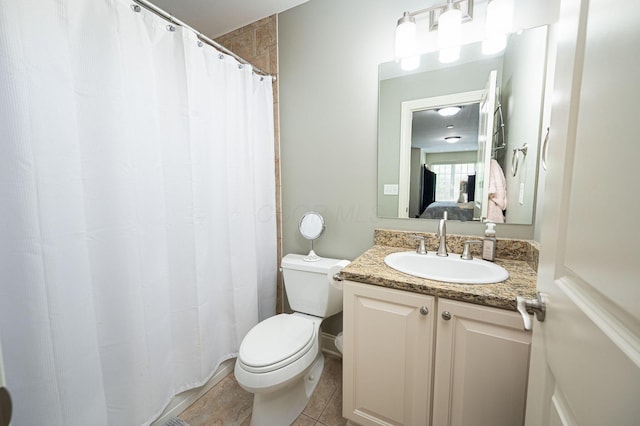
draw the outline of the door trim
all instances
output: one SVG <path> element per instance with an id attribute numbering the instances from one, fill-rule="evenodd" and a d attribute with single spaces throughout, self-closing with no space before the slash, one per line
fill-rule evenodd
<path id="1" fill-rule="evenodd" d="M 398 218 L 408 218 L 409 200 L 409 192 L 411 168 L 411 152 L 412 126 L 413 112 L 454 105 L 461 105 L 479 102 L 482 98 L 483 90 L 477 90 L 427 98 L 405 101 L 401 103 L 401 125 L 399 161 L 399 175 Z"/>

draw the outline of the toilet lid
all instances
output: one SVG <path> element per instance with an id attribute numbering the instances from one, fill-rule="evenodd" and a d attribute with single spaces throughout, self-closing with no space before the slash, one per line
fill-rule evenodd
<path id="1" fill-rule="evenodd" d="M 239 351 L 240 362 L 250 369 L 265 371 L 272 370 L 268 367 L 280 368 L 296 360 L 306 353 L 313 344 L 314 338 L 314 326 L 313 322 L 305 318 L 288 314 L 281 314 L 269 318 L 259 323 L 251 329 L 242 341 Z"/>

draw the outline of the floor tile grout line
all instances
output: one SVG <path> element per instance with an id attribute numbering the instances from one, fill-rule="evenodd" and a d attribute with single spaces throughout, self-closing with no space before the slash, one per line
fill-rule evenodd
<path id="1" fill-rule="evenodd" d="M 329 406 L 331 402 L 337 391 L 337 389 L 334 389 L 330 396 L 328 397 L 326 402 L 323 407 L 317 419 L 315 419 L 318 423 Z"/>

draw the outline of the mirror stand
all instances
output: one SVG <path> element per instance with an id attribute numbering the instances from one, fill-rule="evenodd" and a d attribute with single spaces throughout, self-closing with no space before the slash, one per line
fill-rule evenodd
<path id="1" fill-rule="evenodd" d="M 311 249 L 307 256 L 302 259 L 309 262 L 312 262 L 319 261 L 321 258 L 314 252 L 313 245 L 314 240 L 311 240 Z"/>
<path id="2" fill-rule="evenodd" d="M 309 212 L 304 214 L 299 223 L 299 231 L 303 237 L 311 241 L 311 249 L 309 253 L 303 260 L 310 262 L 314 262 L 322 259 L 314 252 L 314 241 L 321 236 L 325 229 L 324 219 L 319 213 L 313 212 Z"/>

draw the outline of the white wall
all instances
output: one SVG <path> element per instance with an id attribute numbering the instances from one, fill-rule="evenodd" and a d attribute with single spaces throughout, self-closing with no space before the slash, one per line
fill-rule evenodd
<path id="1" fill-rule="evenodd" d="M 477 159 L 477 151 L 466 151 L 468 152 L 446 153 L 431 153 L 425 155 L 425 160 L 428 165 L 448 163 L 475 163 Z"/>
<path id="2" fill-rule="evenodd" d="M 300 217 L 307 210 L 317 210 L 325 216 L 327 231 L 315 244 L 318 255 L 353 259 L 371 246 L 374 228 L 400 229 L 432 232 L 436 230 L 436 221 L 412 219 L 382 219 L 377 217 L 377 130 L 378 64 L 393 60 L 394 26 L 404 10 L 414 11 L 438 2 L 370 0 L 312 0 L 279 15 L 281 154 L 283 236 L 284 252 L 305 253 L 309 248 L 308 242 L 298 235 L 297 226 Z M 554 21 L 556 0 L 518 0 L 516 17 L 523 26 L 530 27 Z M 498 235 L 519 238 L 532 238 L 534 231 L 531 225 L 498 225 Z M 482 224 L 452 222 L 447 226 L 450 233 L 482 235 Z M 487 7 L 479 0 L 478 8 Z"/>
<path id="3" fill-rule="evenodd" d="M 506 159 L 503 170 L 507 181 L 507 206 L 506 221 L 514 223 L 533 223 L 533 209 L 536 193 L 536 182 L 537 178 L 536 167 L 540 142 L 542 102 L 544 91 L 544 79 L 546 62 L 547 36 L 547 27 L 540 27 L 518 34 L 513 34 L 504 55 L 502 83 L 503 92 L 501 98 L 505 120 L 507 146 L 505 150 Z M 520 148 L 526 143 L 528 155 L 518 154 L 518 167 L 516 177 L 512 172 L 513 149 Z M 532 120 L 531 117 L 540 117 L 540 120 Z"/>

